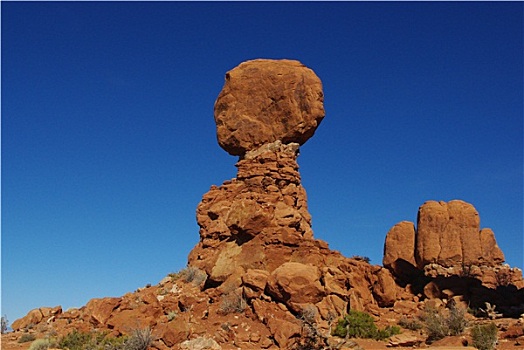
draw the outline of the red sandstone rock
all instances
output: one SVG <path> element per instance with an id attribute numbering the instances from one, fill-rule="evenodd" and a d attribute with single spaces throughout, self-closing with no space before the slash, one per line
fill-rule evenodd
<path id="1" fill-rule="evenodd" d="M 424 270 L 427 275 L 434 276 L 455 274 L 450 269 L 462 269 L 477 266 L 500 266 L 504 260 L 504 256 L 497 244 L 493 232 L 489 229 L 480 229 L 480 221 L 478 212 L 472 205 L 460 200 L 447 202 L 428 201 L 419 208 L 416 231 L 413 224 L 409 222 L 402 222 L 394 226 L 387 234 L 384 251 L 384 266 L 391 270 L 396 276 L 406 279 L 407 272 L 414 264 L 420 271 Z M 474 273 L 472 269 L 468 274 Z"/>
<path id="2" fill-rule="evenodd" d="M 55 307 L 41 307 L 40 310 L 43 316 L 43 318 L 47 320 L 50 317 L 58 315 L 62 313 L 62 308 L 61 306 L 57 306 Z"/>
<path id="3" fill-rule="evenodd" d="M 294 262 L 289 262 L 283 264 L 270 275 L 267 284 L 269 293 L 279 300 L 285 303 L 288 307 L 292 307 L 297 304 L 318 303 L 324 296 L 324 290 L 320 282 L 320 272 L 317 267 Z"/>
<path id="4" fill-rule="evenodd" d="M 377 281 L 373 287 L 373 294 L 377 302 L 380 307 L 389 307 L 393 305 L 397 298 L 397 286 L 393 277 L 389 270 L 385 269 L 380 269 L 377 274 Z"/>
<path id="5" fill-rule="evenodd" d="M 419 269 L 430 263 L 436 263 L 445 267 L 455 266 L 464 264 L 469 265 L 478 263 L 482 258 L 482 254 L 480 242 L 480 221 L 478 213 L 472 205 L 458 200 L 447 203 L 431 201 L 424 203 L 419 209 L 417 228 L 417 235 L 416 258 Z"/>
<path id="6" fill-rule="evenodd" d="M 109 318 L 110 318 L 113 311 L 120 303 L 121 299 L 119 298 L 102 298 L 98 299 L 91 299 L 86 305 L 84 312 L 90 316 L 91 320 L 94 325 L 105 325 Z"/>
<path id="7" fill-rule="evenodd" d="M 320 80 L 313 71 L 297 61 L 289 60 L 276 60 L 258 59 L 245 62 L 241 64 L 227 73 L 225 84 L 215 103 L 215 119 L 217 126 L 217 136 L 220 146 L 233 155 L 241 155 L 264 144 L 280 140 L 284 143 L 295 142 L 301 144 L 305 143 L 313 134 L 324 116 L 322 84 Z"/>
<path id="8" fill-rule="evenodd" d="M 163 279 L 158 286 L 143 288 L 119 298 L 94 299 L 83 308 L 54 314 L 48 321 L 43 317 L 55 311 L 46 309 L 32 310 L 24 319 L 15 321 L 12 328 L 22 329 L 31 322 L 60 327 L 59 335 L 75 329 L 89 331 L 94 328 L 111 331 L 111 335 L 128 334 L 136 328 L 152 327 L 156 341 L 154 345 L 158 350 L 177 349 L 189 339 L 193 341 L 211 333 L 218 344 L 248 349 L 293 348 L 304 330 L 300 315 L 306 308 L 318 310 L 315 320 L 324 333 L 350 309 L 365 311 L 379 317 L 386 312 L 382 307 L 389 307 L 394 317 L 416 314 L 424 305 L 443 306 L 442 296 L 466 304 L 465 294 L 473 306 L 492 299 L 499 308 L 518 306 L 524 294 L 521 270 L 500 266 L 504 258 L 490 229 L 479 231 L 478 215 L 472 206 L 461 201 L 425 203 L 420 210 L 417 231 L 412 223 L 404 222 L 394 227 L 386 237 L 384 264 L 389 270 L 347 257 L 329 249 L 327 243 L 313 238 L 305 190 L 301 185 L 297 161 L 298 147 L 312 135 L 323 116 L 321 85 L 301 86 L 306 80 L 288 81 L 290 74 L 282 66 L 306 76 L 308 69 L 287 60 L 281 63 L 255 62 L 257 73 L 253 74 L 251 62 L 231 72 L 215 108 L 219 143 L 230 153 L 240 155 L 237 177 L 206 193 L 197 209 L 200 240 L 188 257 L 190 268 L 200 268 L 207 277 L 198 282 Z M 235 295 L 240 307 L 233 305 L 225 313 L 223 301 L 227 295 Z M 235 92 L 247 81 L 252 83 L 246 93 Z M 246 102 L 257 114 L 243 113 Z M 475 264 L 465 271 L 463 263 Z M 396 279 L 406 286 L 402 289 L 396 285 Z M 289 98 L 287 88 L 297 93 Z M 252 81 L 257 76 L 262 80 L 258 84 Z M 273 100 L 273 93 L 284 93 Z M 264 72 L 266 64 L 273 68 Z M 423 289 L 426 279 L 432 279 Z M 496 287 L 503 290 L 499 296 Z"/>
<path id="9" fill-rule="evenodd" d="M 415 227 L 412 222 L 402 221 L 394 226 L 387 234 L 385 242 L 383 262 L 383 266 L 394 271 L 398 274 L 405 269 L 405 264 L 411 264 L 412 266 L 416 266 L 414 252 L 415 254 Z"/>
<path id="10" fill-rule="evenodd" d="M 504 254 L 498 246 L 495 239 L 495 236 L 492 230 L 488 228 L 480 229 L 480 242 L 482 254 L 481 260 L 487 262 L 488 264 L 492 264 L 497 265 L 502 264 L 505 260 Z"/>
<path id="11" fill-rule="evenodd" d="M 22 318 L 15 321 L 11 324 L 11 328 L 16 331 L 19 330 L 27 328 L 30 325 L 35 325 L 42 321 L 43 317 L 42 313 L 39 308 L 29 311 L 27 315 Z"/>

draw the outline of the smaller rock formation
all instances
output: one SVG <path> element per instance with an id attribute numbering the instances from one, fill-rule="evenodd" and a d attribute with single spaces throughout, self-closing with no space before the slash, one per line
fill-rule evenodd
<path id="1" fill-rule="evenodd" d="M 394 271 L 396 266 L 399 262 L 408 263 L 421 270 L 429 264 L 437 264 L 443 267 L 451 267 L 475 265 L 480 266 L 500 266 L 504 261 L 504 255 L 496 243 L 494 235 L 491 229 L 480 229 L 480 220 L 478 212 L 471 204 L 458 200 L 447 202 L 428 201 L 419 208 L 416 229 L 413 223 L 404 221 L 394 226 L 388 233 L 386 237 L 383 262 L 384 266 Z"/>
<path id="2" fill-rule="evenodd" d="M 419 208 L 418 217 L 415 256 L 418 268 L 422 268 L 428 264 L 435 263 L 445 267 L 464 265 L 495 266 L 504 263 L 504 255 L 496 243 L 493 235 L 489 236 L 481 232 L 479 214 L 471 204 L 458 200 L 447 202 L 428 201 Z M 489 255 L 483 255 L 486 251 Z"/>
<path id="3" fill-rule="evenodd" d="M 519 295 L 524 294 L 524 283 L 521 270 L 504 264 L 504 254 L 497 245 L 493 231 L 487 228 L 481 229 L 479 214 L 471 204 L 458 200 L 447 202 L 428 201 L 419 208 L 416 228 L 413 223 L 404 221 L 394 226 L 387 234 L 384 247 L 383 266 L 390 270 L 401 285 L 407 285 L 411 293 L 418 294 L 430 299 L 438 298 L 458 300 L 472 307 L 481 307 L 486 302 L 497 304 L 501 310 L 506 310 L 506 314 L 518 313 L 521 302 Z"/>

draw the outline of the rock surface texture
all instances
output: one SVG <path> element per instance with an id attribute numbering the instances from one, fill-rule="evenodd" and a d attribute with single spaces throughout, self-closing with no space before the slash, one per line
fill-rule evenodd
<path id="1" fill-rule="evenodd" d="M 215 119 L 217 127 L 217 136 L 220 146 L 233 155 L 241 155 L 264 144 L 279 140 L 286 144 L 291 143 L 303 144 L 312 136 L 324 116 L 322 83 L 313 71 L 297 61 L 289 60 L 271 60 L 259 59 L 245 62 L 226 73 L 226 82 L 215 103 Z"/>
<path id="2" fill-rule="evenodd" d="M 416 228 L 413 223 L 404 221 L 394 226 L 388 233 L 385 241 L 383 265 L 391 271 L 400 283 L 407 284 L 415 293 L 419 291 L 427 298 L 447 298 L 460 296 L 459 300 L 473 307 L 484 307 L 485 302 L 498 305 L 500 310 L 505 310 L 509 314 L 519 313 L 521 308 L 514 308 L 522 303 L 513 291 L 520 289 L 520 298 L 522 298 L 524 283 L 521 270 L 504 264 L 504 254 L 497 245 L 493 231 L 487 228 L 481 229 L 479 214 L 473 205 L 460 200 L 454 200 L 449 202 L 428 201 L 419 208 Z"/>
<path id="3" fill-rule="evenodd" d="M 524 295 L 521 271 L 501 265 L 505 258 L 497 245 L 492 230 L 479 228 L 479 216 L 473 206 L 461 201 L 425 203 L 420 209 L 417 225 L 404 221 L 394 226 L 387 235 L 384 250 L 384 267 L 370 265 L 364 258 L 347 258 L 328 248 L 327 243 L 314 238 L 305 190 L 302 185 L 297 162 L 299 147 L 311 137 L 324 116 L 322 87 L 318 77 L 301 63 L 287 60 L 256 60 L 243 63 L 227 73 L 225 85 L 215 104 L 218 143 L 230 154 L 239 156 L 236 177 L 210 189 L 196 208 L 200 239 L 189 255 L 187 268 L 176 274 L 171 274 L 159 283 L 116 298 L 91 299 L 83 308 L 62 311 L 62 307 L 34 309 L 11 326 L 19 334 L 37 330 L 45 334 L 64 335 L 76 330 L 87 332 L 95 329 L 109 332 L 113 336 L 132 333 L 135 328 L 150 328 L 154 340 L 151 347 L 159 350 L 174 349 L 275 349 L 344 348 L 356 348 L 353 341 L 330 337 L 330 331 L 349 310 L 366 311 L 378 319 L 382 326 L 393 325 L 406 316 L 412 319 L 428 306 L 445 306 L 448 302 L 478 307 L 487 301 L 498 307 L 497 311 L 517 314 Z M 418 331 L 391 338 L 391 346 L 413 346 L 424 341 Z"/>

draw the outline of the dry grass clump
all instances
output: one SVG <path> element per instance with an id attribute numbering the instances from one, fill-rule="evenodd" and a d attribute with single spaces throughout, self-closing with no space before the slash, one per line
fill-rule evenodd
<path id="1" fill-rule="evenodd" d="M 247 302 L 244 298 L 241 293 L 237 292 L 232 292 L 223 296 L 220 306 L 220 312 L 225 315 L 232 313 L 240 313 L 244 312 L 247 307 Z"/>
<path id="2" fill-rule="evenodd" d="M 175 279 L 181 279 L 185 282 L 190 283 L 194 283 L 195 285 L 199 285 L 204 282 L 207 278 L 207 274 L 203 271 L 198 268 L 191 266 L 187 266 L 187 267 L 183 269 L 177 273 L 170 274 L 171 277 Z"/>
<path id="3" fill-rule="evenodd" d="M 421 317 L 428 335 L 427 341 L 432 342 L 443 338 L 447 336 L 461 335 L 467 325 L 467 321 L 465 318 L 465 314 L 466 310 L 452 305 L 446 315 L 443 311 L 430 307 L 425 307 L 424 313 Z"/>

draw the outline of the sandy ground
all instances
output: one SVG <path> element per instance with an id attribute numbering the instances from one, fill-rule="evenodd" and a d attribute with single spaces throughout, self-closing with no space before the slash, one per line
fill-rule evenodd
<path id="1" fill-rule="evenodd" d="M 475 350 L 474 347 L 461 345 L 464 337 L 459 336 L 455 337 L 448 337 L 430 345 L 423 344 L 416 347 L 398 347 L 396 348 L 388 347 L 386 342 L 381 342 L 372 340 L 358 339 L 354 339 L 352 340 L 363 349 L 368 350 L 381 350 L 404 349 L 420 349 L 443 350 Z M 19 334 L 8 333 L 1 336 L 1 350 L 28 350 L 31 342 L 23 343 L 18 343 L 17 341 Z M 519 343 L 518 341 L 514 340 L 505 339 L 500 341 L 495 350 L 524 350 L 524 342 Z M 223 346 L 223 350 L 227 350 L 227 348 Z M 344 348 L 348 350 L 352 348 Z"/>

